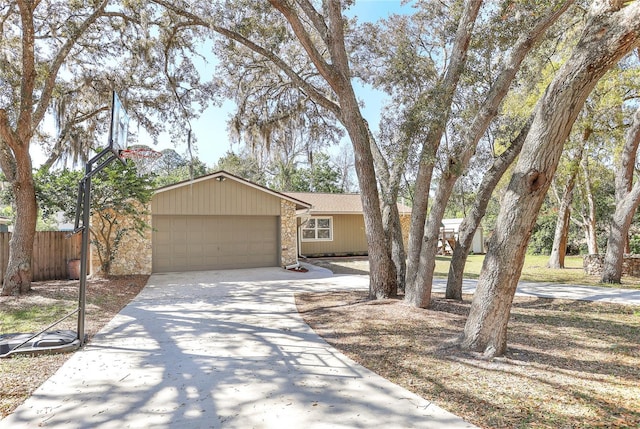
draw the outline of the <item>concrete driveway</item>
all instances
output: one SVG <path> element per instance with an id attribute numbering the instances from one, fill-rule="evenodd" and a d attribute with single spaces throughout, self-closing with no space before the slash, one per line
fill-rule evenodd
<path id="1" fill-rule="evenodd" d="M 289 272 L 275 268 L 152 275 L 144 290 L 82 350 L 77 352 L 18 409 L 0 422 L 0 428 L 58 427 L 63 428 L 369 428 L 468 428 L 473 426 L 423 399 L 363 368 L 328 345 L 306 325 L 296 311 L 293 295 L 295 291 L 367 288 L 366 276 L 334 276 L 324 269 L 313 267 L 308 273 Z"/>

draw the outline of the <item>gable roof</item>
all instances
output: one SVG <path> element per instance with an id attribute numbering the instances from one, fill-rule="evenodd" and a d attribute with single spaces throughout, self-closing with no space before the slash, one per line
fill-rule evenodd
<path id="1" fill-rule="evenodd" d="M 363 213 L 363 208 L 360 194 L 345 194 L 323 193 L 289 192 L 286 192 L 287 195 L 295 199 L 299 199 L 307 202 L 311 204 L 311 213 L 338 214 L 359 214 Z M 406 214 L 411 213 L 411 208 L 403 204 L 398 203 L 398 208 L 401 214 Z"/>
<path id="2" fill-rule="evenodd" d="M 159 188 L 154 191 L 154 194 L 165 192 L 179 188 L 192 185 L 203 181 L 212 180 L 225 180 L 229 179 L 277 197 L 294 203 L 297 210 L 302 209 L 309 209 L 311 204 L 292 196 L 278 192 L 264 186 L 252 182 L 222 170 L 202 176 L 190 180 L 186 180 Z"/>

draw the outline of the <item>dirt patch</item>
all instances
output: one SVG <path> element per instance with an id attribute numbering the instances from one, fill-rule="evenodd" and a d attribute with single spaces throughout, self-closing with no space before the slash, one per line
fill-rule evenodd
<path id="1" fill-rule="evenodd" d="M 377 373 L 477 425 L 487 428 L 640 428 L 640 347 L 638 333 L 640 329 L 640 309 L 631 306 L 535 298 L 516 297 L 509 326 L 509 349 L 504 357 L 487 361 L 457 348 L 455 341 L 463 330 L 470 304 L 470 295 L 461 303 L 449 301 L 437 293 L 431 309 L 417 309 L 406 305 L 400 300 L 367 301 L 366 292 L 296 294 L 297 307 L 307 323 L 331 344 L 353 359 Z"/>
<path id="2" fill-rule="evenodd" d="M 50 281 L 48 282 L 34 282 L 31 291 L 26 295 L 15 297 L 0 297 L 0 333 L 24 332 L 24 322 L 20 320 L 24 312 L 32 311 L 35 306 L 49 310 L 37 315 L 35 322 L 28 332 L 37 332 L 77 307 L 79 281 Z M 6 359 L 0 359 L 0 417 L 6 416 L 25 400 L 70 357 L 72 353 L 30 356 L 17 356 Z M 148 275 L 114 277 L 107 279 L 92 279 L 87 281 L 86 298 L 87 302 L 85 328 L 89 340 L 127 304 L 137 295 L 147 282 Z M 73 316 L 53 329 L 69 329 L 77 331 L 77 317 Z"/>

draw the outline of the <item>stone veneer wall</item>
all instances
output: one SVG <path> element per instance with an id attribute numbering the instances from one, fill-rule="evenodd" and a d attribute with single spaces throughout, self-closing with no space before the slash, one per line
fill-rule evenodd
<path id="1" fill-rule="evenodd" d="M 604 262 L 604 255 L 596 254 L 586 255 L 583 258 L 583 268 L 588 275 L 596 275 L 600 276 L 602 274 Z M 640 255 L 624 255 L 622 274 L 635 277 L 640 277 Z"/>
<path id="2" fill-rule="evenodd" d="M 411 219 L 411 215 L 409 214 L 400 214 L 400 223 L 402 232 L 403 242 L 404 247 L 406 253 L 408 250 L 408 242 L 410 229 Z"/>
<path id="3" fill-rule="evenodd" d="M 295 203 L 281 198 L 281 212 L 280 219 L 281 229 L 280 227 L 281 235 L 280 239 L 281 245 L 281 264 L 283 267 L 297 263 L 297 229 L 296 208 Z"/>
<path id="4" fill-rule="evenodd" d="M 146 211 L 148 214 L 141 216 L 149 226 L 141 235 L 134 231 L 127 232 L 125 237 L 122 238 L 118 251 L 111 267 L 111 275 L 118 276 L 122 275 L 145 274 L 151 274 L 152 268 L 152 236 L 150 206 L 146 206 Z M 101 269 L 97 251 L 91 244 L 91 274 L 101 275 Z M 92 216 L 92 225 L 96 226 L 100 221 L 98 217 Z M 131 219 L 123 219 L 122 224 L 126 226 L 130 225 Z"/>

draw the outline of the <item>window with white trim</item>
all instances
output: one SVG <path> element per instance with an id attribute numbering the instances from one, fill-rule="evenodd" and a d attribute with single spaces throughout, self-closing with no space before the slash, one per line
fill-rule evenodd
<path id="1" fill-rule="evenodd" d="M 302 241 L 333 241 L 333 224 L 332 217 L 312 217 L 302 226 Z"/>

